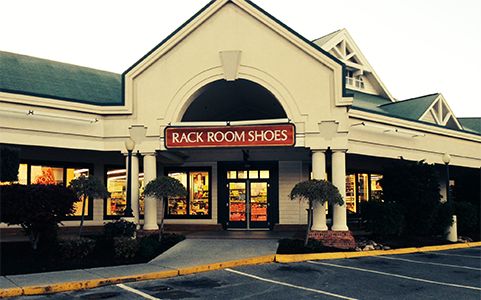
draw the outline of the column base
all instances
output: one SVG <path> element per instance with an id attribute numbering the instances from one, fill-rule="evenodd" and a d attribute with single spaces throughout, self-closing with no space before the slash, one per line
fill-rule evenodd
<path id="1" fill-rule="evenodd" d="M 328 230 L 324 231 L 310 231 L 307 238 L 319 241 L 323 246 L 349 250 L 351 249 L 355 249 L 356 243 L 351 231 L 331 231 Z"/>
<path id="2" fill-rule="evenodd" d="M 322 226 L 315 226 L 317 227 L 312 226 L 311 229 L 311 231 L 327 231 L 328 229 L 327 225 L 324 224 L 324 226 L 320 225 Z"/>
<path id="3" fill-rule="evenodd" d="M 141 228 L 145 231 L 152 231 L 159 230 L 159 226 L 156 224 L 144 224 L 143 228 Z"/>
<path id="4" fill-rule="evenodd" d="M 339 231 L 337 232 L 349 231 L 349 228 L 345 225 L 336 225 L 334 224 L 331 228 L 332 231 Z"/>

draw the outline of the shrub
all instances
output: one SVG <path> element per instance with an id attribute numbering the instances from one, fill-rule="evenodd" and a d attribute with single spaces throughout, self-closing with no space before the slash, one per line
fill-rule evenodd
<path id="1" fill-rule="evenodd" d="M 0 182 L 13 182 L 18 180 L 19 159 L 20 153 L 19 149 L 17 148 L 2 146 L 0 146 Z"/>
<path id="2" fill-rule="evenodd" d="M 1 204 L 1 208 L 0 221 L 12 225 L 20 225 L 29 239 L 35 251 L 38 247 L 39 243 L 42 239 L 42 244 L 51 244 L 56 238 L 58 225 L 65 219 L 65 217 L 72 214 L 74 210 L 73 205 L 78 199 L 72 191 L 61 185 L 41 185 L 39 184 L 26 186 L 22 185 L 12 185 L 0 186 Z"/>
<path id="3" fill-rule="evenodd" d="M 428 164 L 423 161 L 417 162 L 409 162 L 403 160 L 385 170 L 383 178 L 380 183 L 383 188 L 384 203 L 395 203 L 401 206 L 405 221 L 405 233 L 425 236 L 433 234 L 435 230 L 435 224 L 440 204 L 440 197 L 439 178 L 434 166 Z"/>
<path id="4" fill-rule="evenodd" d="M 118 237 L 126 237 L 130 238 L 134 237 L 136 230 L 136 224 L 132 222 L 127 221 L 120 219 L 122 220 L 117 220 L 112 222 L 106 223 L 104 226 L 104 233 L 106 238 L 111 239 Z"/>
<path id="5" fill-rule="evenodd" d="M 114 248 L 115 258 L 119 260 L 127 260 L 132 259 L 136 256 L 138 248 L 138 241 L 135 239 L 130 238 L 126 237 L 117 237 L 113 239 L 113 244 Z"/>
<path id="6" fill-rule="evenodd" d="M 155 258 L 155 257 L 179 242 L 185 239 L 184 235 L 172 234 L 165 234 L 160 242 L 157 235 L 151 235 L 145 236 L 139 239 L 139 243 L 138 256 L 149 260 Z"/>
<path id="7" fill-rule="evenodd" d="M 437 206 L 434 221 L 432 225 L 432 234 L 436 235 L 440 235 L 444 237 L 446 237 L 447 233 L 447 229 L 452 225 L 452 217 L 454 213 L 453 205 L 451 203 L 445 202 L 447 203 L 441 203 Z"/>
<path id="8" fill-rule="evenodd" d="M 60 254 L 63 258 L 67 260 L 74 259 L 82 259 L 86 258 L 90 254 L 91 254 L 95 247 L 96 243 L 95 239 L 85 238 L 78 238 L 76 239 L 68 240 L 64 240 L 59 242 L 59 250 Z"/>
<path id="9" fill-rule="evenodd" d="M 374 201 L 362 202 L 363 220 L 366 221 L 367 229 L 376 235 L 383 236 L 401 235 L 404 231 L 405 225 L 405 220 L 402 208 L 399 204 L 393 203 Z"/>
<path id="10" fill-rule="evenodd" d="M 342 205 L 344 202 L 337 188 L 333 184 L 328 181 L 324 180 L 318 180 L 315 179 L 311 180 L 307 180 L 297 183 L 293 188 L 289 196 L 291 200 L 297 199 L 307 201 L 309 206 L 308 213 L 307 228 L 305 237 L 304 246 L 307 246 L 308 242 L 308 235 L 311 227 L 312 221 L 312 212 L 314 203 L 318 203 L 322 205 L 326 202 L 333 205 L 335 204 Z"/>
<path id="11" fill-rule="evenodd" d="M 478 232 L 479 234 L 480 214 L 479 208 L 469 202 L 461 201 L 459 202 L 455 202 L 454 207 L 455 214 L 457 217 L 457 223 L 458 233 L 463 235 L 470 234 Z"/>

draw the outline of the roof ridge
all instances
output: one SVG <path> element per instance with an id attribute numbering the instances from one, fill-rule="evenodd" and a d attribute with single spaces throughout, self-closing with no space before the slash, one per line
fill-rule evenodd
<path id="1" fill-rule="evenodd" d="M 338 29 L 334 31 L 324 35 L 320 37 L 316 38 L 313 41 L 312 39 L 313 44 L 314 42 L 329 36 L 330 35 L 332 35 L 343 30 L 343 27 L 342 29 Z"/>
<path id="2" fill-rule="evenodd" d="M 413 100 L 417 100 L 423 98 L 432 96 L 436 95 L 440 95 L 440 93 L 431 93 L 433 94 L 429 94 L 412 98 L 407 99 L 403 100 L 399 100 L 391 103 L 388 103 L 380 105 L 381 106 L 386 106 L 390 105 L 403 103 L 406 102 Z"/>
<path id="3" fill-rule="evenodd" d="M 91 67 L 74 64 L 66 62 L 56 61 L 51 59 L 34 56 L 30 55 L 12 52 L 0 50 L 0 56 L 3 54 L 8 54 L 14 56 L 20 56 L 34 59 L 42 61 L 65 65 L 74 67 L 79 68 L 88 69 L 90 70 L 102 72 L 120 76 L 122 74 L 104 70 L 98 69 Z"/>
<path id="4" fill-rule="evenodd" d="M 480 119 L 481 121 L 481 117 L 457 117 L 458 121 L 460 119 Z"/>

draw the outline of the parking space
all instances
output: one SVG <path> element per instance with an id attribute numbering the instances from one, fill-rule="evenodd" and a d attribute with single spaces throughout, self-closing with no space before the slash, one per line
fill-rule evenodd
<path id="1" fill-rule="evenodd" d="M 48 296 L 21 297 L 17 299 L 182 299 L 252 299 L 256 298 L 269 299 L 439 299 L 479 299 L 481 294 L 481 248 L 474 248 L 436 252 L 389 256 L 378 256 L 349 259 L 327 260 L 285 264 L 270 264 L 240 267 L 161 280 L 144 281 L 105 287 L 90 290 L 56 294 Z"/>

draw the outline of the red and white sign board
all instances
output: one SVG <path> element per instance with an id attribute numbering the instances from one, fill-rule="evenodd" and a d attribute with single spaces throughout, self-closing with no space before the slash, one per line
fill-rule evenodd
<path id="1" fill-rule="evenodd" d="M 261 147 L 284 146 L 293 146 L 295 143 L 295 126 L 292 124 L 280 124 L 278 125 L 256 125 L 234 126 L 200 127 L 167 127 L 165 130 L 165 146 L 168 149 L 183 148 L 200 148 L 223 147 Z"/>

